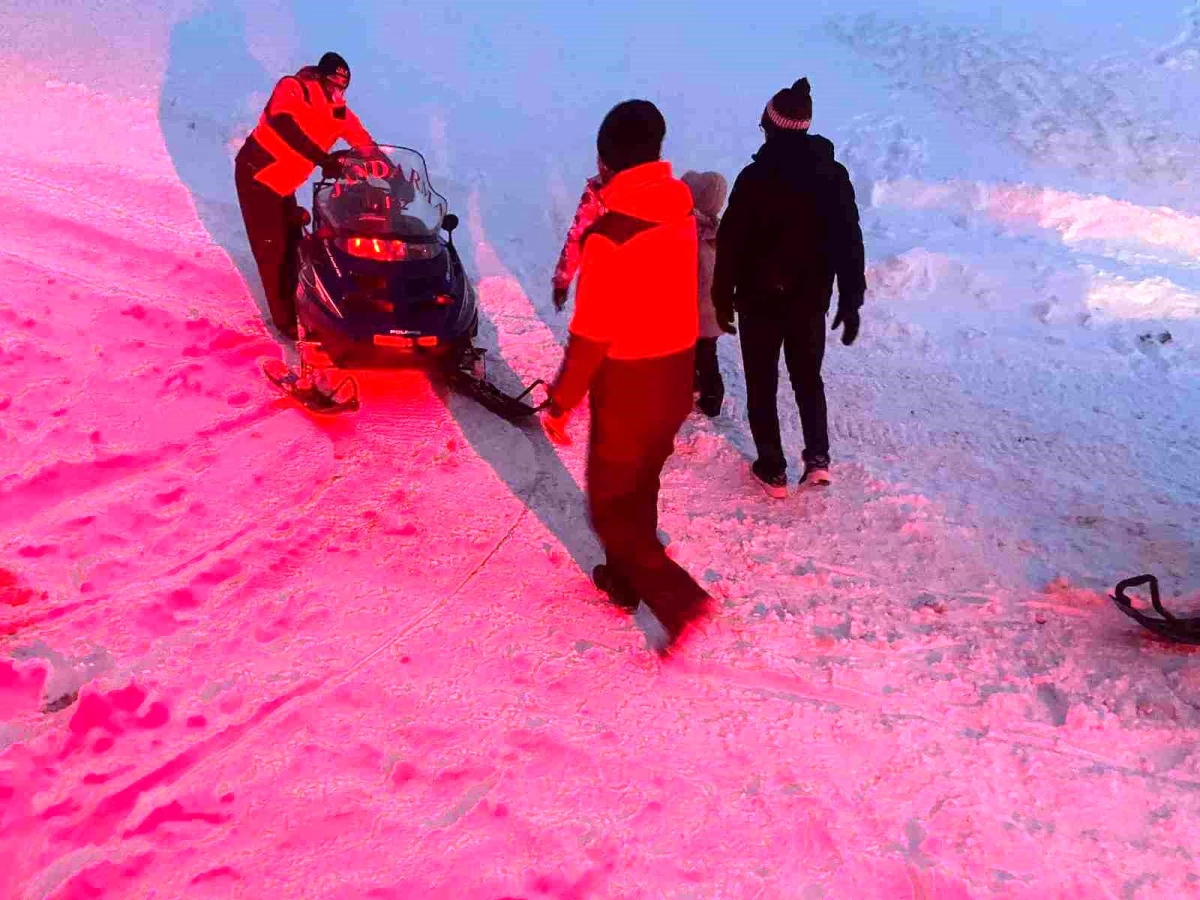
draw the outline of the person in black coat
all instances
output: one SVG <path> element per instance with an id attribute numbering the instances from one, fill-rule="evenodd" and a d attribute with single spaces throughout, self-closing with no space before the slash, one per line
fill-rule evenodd
<path id="1" fill-rule="evenodd" d="M 787 495 L 786 463 L 781 441 L 776 402 L 780 354 L 782 350 L 800 414 L 805 444 L 800 483 L 828 485 L 830 462 L 826 398 L 821 373 L 825 343 L 825 324 L 836 276 L 839 298 L 832 328 L 843 327 L 842 342 L 850 346 L 858 334 L 865 289 L 864 247 L 854 192 L 847 170 L 835 160 L 833 144 L 826 138 L 808 133 L 812 115 L 811 89 L 806 77 L 774 95 L 760 118 L 766 142 L 736 179 L 718 234 L 713 296 L 718 321 L 724 331 L 735 335 L 734 316 L 738 317 L 746 382 L 748 419 L 758 454 L 751 471 L 771 497 Z"/>

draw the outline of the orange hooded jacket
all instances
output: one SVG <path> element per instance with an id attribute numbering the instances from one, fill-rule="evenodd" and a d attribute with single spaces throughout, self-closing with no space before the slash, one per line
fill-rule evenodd
<path id="1" fill-rule="evenodd" d="M 590 392 L 591 421 L 589 454 L 601 459 L 631 462 L 659 452 L 665 435 L 672 434 L 691 409 L 695 347 L 699 324 L 697 297 L 698 245 L 690 189 L 672 176 L 670 163 L 660 161 L 634 166 L 615 175 L 599 193 L 605 212 L 585 234 L 575 310 L 562 367 L 550 391 L 552 410 L 569 410 Z"/>
<path id="2" fill-rule="evenodd" d="M 563 365 L 550 391 L 553 408 L 566 411 L 582 400 L 584 394 L 592 394 L 592 453 L 610 460 L 637 460 L 655 449 L 648 444 L 660 440 L 665 422 L 682 422 L 691 408 L 695 349 L 701 319 L 696 302 L 698 256 L 691 192 L 684 182 L 672 177 L 670 163 L 659 160 L 620 171 L 599 192 L 605 212 L 584 234 L 580 279 Z"/>
<path id="3" fill-rule="evenodd" d="M 599 192 L 605 212 L 585 233 L 578 288 L 566 355 L 551 394 L 556 407 L 566 411 L 579 403 L 599 373 L 631 363 L 669 357 L 694 349 L 699 327 L 697 300 L 698 241 L 692 213 L 693 200 L 687 185 L 673 177 L 670 162 L 660 161 L 636 166 L 616 174 Z"/>

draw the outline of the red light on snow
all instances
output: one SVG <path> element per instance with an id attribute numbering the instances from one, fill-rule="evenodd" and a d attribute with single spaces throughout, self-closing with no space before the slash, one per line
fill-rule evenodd
<path id="1" fill-rule="evenodd" d="M 431 259 L 439 253 L 440 247 L 437 243 L 412 243 L 390 238 L 356 237 L 340 238 L 336 243 L 349 254 L 356 257 L 381 262 L 395 262 L 408 260 Z"/>

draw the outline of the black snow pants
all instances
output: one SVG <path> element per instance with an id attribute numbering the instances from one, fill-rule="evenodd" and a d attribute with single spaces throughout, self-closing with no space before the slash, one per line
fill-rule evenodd
<path id="1" fill-rule="evenodd" d="M 590 394 L 592 428 L 587 463 L 587 494 L 591 523 L 605 551 L 607 567 L 615 582 L 645 602 L 664 626 L 674 633 L 702 610 L 708 595 L 683 568 L 668 557 L 658 535 L 658 499 L 661 473 L 674 448 L 676 434 L 691 410 L 694 356 L 692 349 L 668 357 L 628 361 L 606 361 L 593 383 Z"/>
<path id="2" fill-rule="evenodd" d="M 696 344 L 695 353 L 695 372 L 694 389 L 700 394 L 698 405 L 707 415 L 716 416 L 722 406 L 725 388 L 719 365 L 717 346 L 717 338 L 699 338 Z"/>
<path id="3" fill-rule="evenodd" d="M 254 178 L 255 168 L 247 157 L 252 158 L 256 148 L 247 143 L 238 155 L 235 167 L 235 181 L 239 203 L 252 253 L 255 259 L 274 326 L 283 335 L 296 339 L 295 295 L 296 291 L 295 252 L 303 232 L 296 218 L 299 208 L 294 194 L 281 197 Z"/>
<path id="4" fill-rule="evenodd" d="M 773 303 L 739 305 L 738 322 L 746 383 L 748 420 L 757 451 L 759 467 L 767 474 L 786 473 L 786 461 L 781 441 L 777 402 L 780 354 L 782 350 L 800 416 L 805 446 L 802 457 L 805 462 L 829 465 L 829 446 L 827 405 L 821 370 L 825 348 L 826 332 L 825 314 L 818 305 Z"/>

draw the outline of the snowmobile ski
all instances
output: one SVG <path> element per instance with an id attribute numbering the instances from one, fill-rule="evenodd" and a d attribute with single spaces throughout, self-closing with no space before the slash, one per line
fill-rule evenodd
<path id="1" fill-rule="evenodd" d="M 536 379 L 518 395 L 508 394 L 487 380 L 483 373 L 482 359 L 484 351 L 478 348 L 471 348 L 457 363 L 448 369 L 447 380 L 450 386 L 461 393 L 474 399 L 487 409 L 514 424 L 518 424 L 534 415 L 549 404 L 548 398 L 536 406 L 526 400 L 537 386 L 545 386 L 544 380 Z"/>
<path id="2" fill-rule="evenodd" d="M 1177 617 L 1164 608 L 1161 601 L 1157 579 L 1153 575 L 1145 574 L 1123 580 L 1116 585 L 1115 594 L 1112 598 L 1122 612 L 1149 630 L 1162 637 L 1178 642 L 1200 645 L 1200 616 L 1183 618 Z M 1149 583 L 1152 606 L 1159 616 L 1150 616 L 1135 608 L 1126 594 L 1127 589 L 1141 586 Z"/>
<path id="3" fill-rule="evenodd" d="M 354 411 L 360 407 L 358 382 L 351 376 L 347 376 L 334 386 L 328 387 L 321 384 L 321 378 L 314 379 L 310 374 L 306 379 L 279 359 L 268 359 L 262 363 L 263 372 L 270 381 L 305 408 L 316 414 L 328 415 Z"/>

